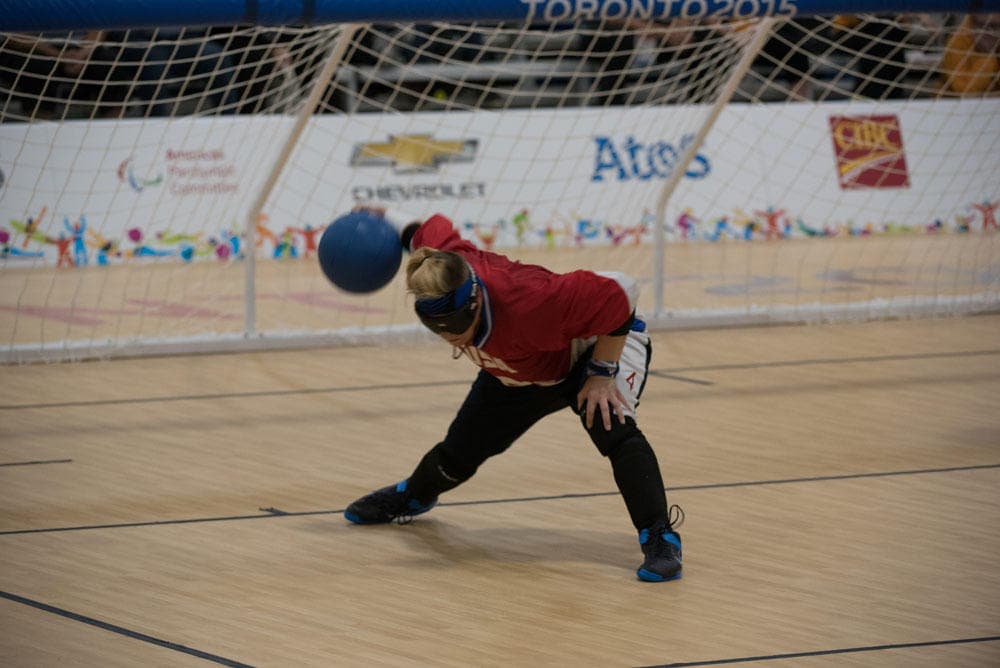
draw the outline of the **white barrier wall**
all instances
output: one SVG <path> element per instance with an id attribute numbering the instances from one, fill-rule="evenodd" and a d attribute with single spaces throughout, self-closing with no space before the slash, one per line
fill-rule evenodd
<path id="1" fill-rule="evenodd" d="M 623 110 L 613 117 L 599 111 L 523 111 L 402 115 L 317 116 L 266 206 L 260 227 L 263 256 L 294 255 L 315 231 L 360 201 L 384 205 L 401 217 L 418 218 L 440 211 L 451 215 L 471 238 L 496 247 L 518 245 L 617 243 L 625 236 L 648 242 L 657 193 L 690 137 L 674 134 L 672 127 L 693 127 L 691 117 L 704 111 L 680 106 Z M 996 202 L 1000 193 L 1000 150 L 983 151 L 982 138 L 1000 138 L 1000 100 L 912 102 L 871 106 L 856 104 L 782 105 L 780 128 L 770 107 L 732 105 L 723 112 L 671 202 L 667 222 L 668 239 L 760 238 L 780 216 L 784 237 L 894 228 L 965 230 L 990 226 L 982 205 Z M 197 119 L 16 124 L 0 125 L 0 232 L 5 264 L 115 262 L 139 257 L 238 258 L 249 206 L 292 121 L 286 118 L 234 117 Z"/>

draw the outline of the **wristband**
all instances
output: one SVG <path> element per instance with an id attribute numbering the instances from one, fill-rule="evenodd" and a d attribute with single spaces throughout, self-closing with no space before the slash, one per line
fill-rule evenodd
<path id="1" fill-rule="evenodd" d="M 619 370 L 618 362 L 612 362 L 597 360 L 592 358 L 588 360 L 586 367 L 586 374 L 588 377 L 593 376 L 599 376 L 611 378 L 616 377 Z"/>

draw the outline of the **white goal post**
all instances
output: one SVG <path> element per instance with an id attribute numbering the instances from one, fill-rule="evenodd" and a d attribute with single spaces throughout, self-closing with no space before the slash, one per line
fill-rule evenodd
<path id="1" fill-rule="evenodd" d="M 475 244 L 556 269 L 628 270 L 645 286 L 641 303 L 651 326 L 663 328 L 966 314 L 1000 309 L 1000 24 L 994 3 L 920 3 L 918 15 L 887 4 L 851 3 L 860 14 L 836 15 L 836 3 L 778 0 L 650 2 L 639 0 L 495 0 L 484 15 L 467 15 L 450 3 L 386 3 L 380 13 L 353 3 L 316 3 L 306 18 L 281 4 L 221 3 L 209 15 L 200 3 L 176 2 L 163 17 L 107 0 L 53 12 L 0 11 L 0 362 L 309 346 L 424 337 L 399 278 L 372 296 L 348 295 L 328 284 L 316 264 L 315 245 L 326 223 L 360 203 L 387 207 L 399 224 L 441 211 Z"/>

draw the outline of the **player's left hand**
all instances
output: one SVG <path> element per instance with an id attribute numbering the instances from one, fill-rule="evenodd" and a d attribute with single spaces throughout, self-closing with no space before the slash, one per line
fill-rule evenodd
<path id="1" fill-rule="evenodd" d="M 585 424 L 587 429 L 592 428 L 595 412 L 599 406 L 605 430 L 610 430 L 612 425 L 612 412 L 617 413 L 618 419 L 621 424 L 625 424 L 625 416 L 626 400 L 617 385 L 614 378 L 602 376 L 590 376 L 584 383 L 577 396 L 577 409 L 582 411 L 585 404 Z"/>

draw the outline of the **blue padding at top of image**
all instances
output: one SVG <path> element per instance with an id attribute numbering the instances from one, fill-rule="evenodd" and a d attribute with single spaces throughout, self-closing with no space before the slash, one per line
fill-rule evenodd
<path id="1" fill-rule="evenodd" d="M 169 0 L 0 0 L 0 30 L 5 32 L 253 24 L 272 26 L 352 22 L 472 21 L 534 21 L 548 23 L 589 19 L 645 19 L 772 16 L 784 17 L 825 14 L 934 12 L 979 13 L 1000 11 L 1000 0 L 600 0 L 378 0 Z"/>

